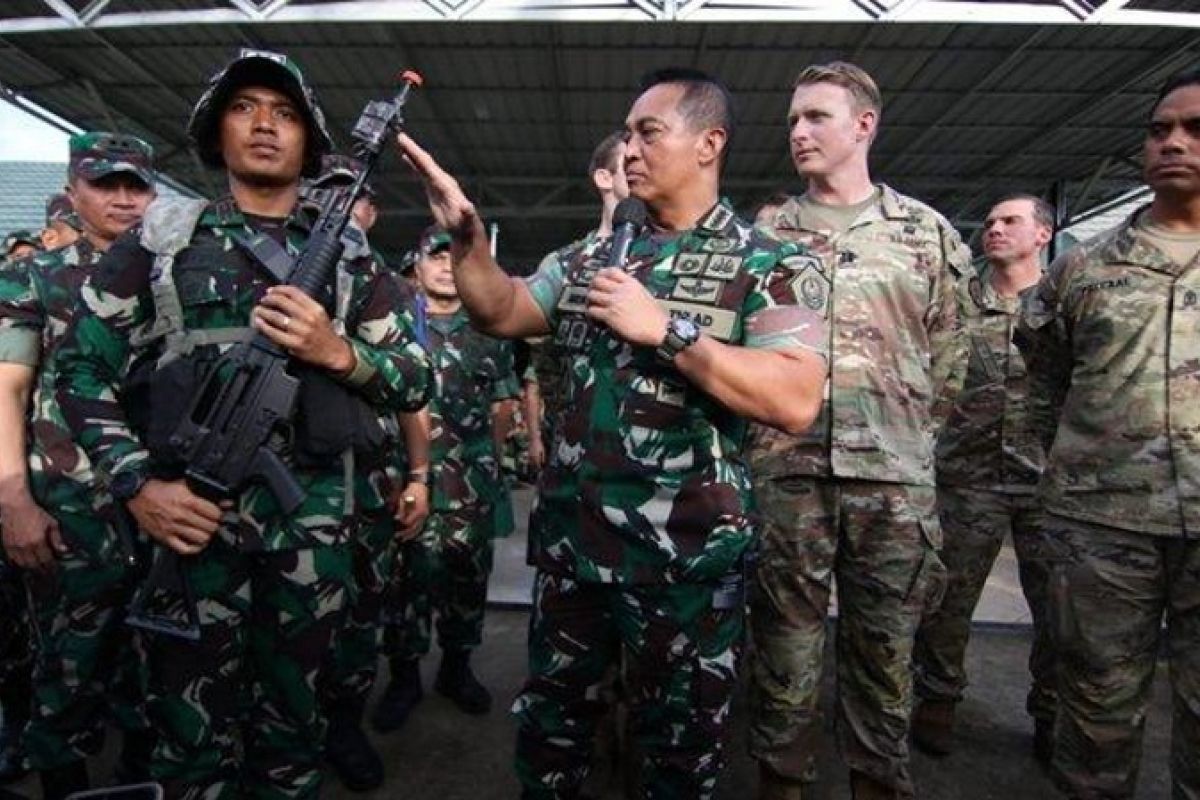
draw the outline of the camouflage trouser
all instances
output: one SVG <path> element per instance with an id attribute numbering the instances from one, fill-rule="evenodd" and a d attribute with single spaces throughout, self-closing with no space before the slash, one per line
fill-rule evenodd
<path id="1" fill-rule="evenodd" d="M 395 536 L 395 524 L 390 514 L 385 510 L 359 519 L 360 529 L 353 545 L 354 569 L 356 592 L 345 618 L 345 624 L 336 632 L 328 667 L 320 686 L 321 702 L 328 718 L 335 711 L 360 718 L 377 675 L 385 594 L 396 563 L 397 543 Z"/>
<path id="2" fill-rule="evenodd" d="M 384 651 L 390 658 L 417 659 L 430 651 L 433 614 L 437 612 L 438 644 L 444 650 L 465 650 L 478 646 L 482 640 L 488 580 L 493 564 L 493 506 L 481 505 L 449 512 L 435 511 L 430 514 L 420 536 L 401 545 L 398 582 L 388 600 L 389 606 L 384 631 Z"/>
<path id="3" fill-rule="evenodd" d="M 843 757 L 851 769 L 868 775 L 903 795 L 912 795 L 907 739 L 912 698 L 911 654 L 916 628 L 924 611 L 939 599 L 945 571 L 937 555 L 941 539 L 932 487 L 796 477 L 764 481 L 754 487 L 763 522 L 759 562 L 751 592 L 751 630 L 755 646 L 750 685 L 750 751 L 754 757 L 780 775 L 802 781 L 816 780 L 814 758 L 820 733 L 818 697 L 831 586 L 836 574 L 839 611 L 836 642 L 838 723 Z"/>
<path id="4" fill-rule="evenodd" d="M 1096 524 L 1047 515 L 1046 530 L 1070 555 L 1061 569 L 1062 588 L 1051 593 L 1051 613 L 1059 647 L 1059 711 L 1056 722 L 1053 770 L 1060 784 L 1074 800 L 1130 798 L 1134 795 L 1150 692 L 1160 648 L 1164 614 L 1173 698 L 1171 768 L 1173 800 L 1200 800 L 1200 541 L 1136 534 Z"/>
<path id="5" fill-rule="evenodd" d="M 166 786 L 168 797 L 211 800 L 230 798 L 314 798 L 319 795 L 325 718 L 317 699 L 316 686 L 337 629 L 341 626 L 353 586 L 353 556 L 349 546 L 319 546 L 291 551 L 244 553 L 217 537 L 200 555 L 184 560 L 201 615 L 202 639 L 197 644 L 162 634 L 143 634 L 149 677 L 148 711 L 161 740 L 153 755 L 152 774 Z"/>
<path id="6" fill-rule="evenodd" d="M 534 608 L 529 631 L 529 679 L 512 707 L 519 723 L 515 764 L 525 798 L 576 798 L 587 773 L 597 723 L 605 711 L 600 692 L 624 650 L 629 671 L 627 688 L 632 740 L 643 757 L 643 796 L 665 800 L 710 798 L 724 764 L 724 734 L 742 645 L 744 610 L 740 573 L 721 583 L 621 587 L 607 584 L 582 583 L 539 571 L 535 579 Z"/>
<path id="7" fill-rule="evenodd" d="M 22 727 L 30 712 L 30 679 L 32 651 L 28 621 L 28 604 L 21 571 L 4 561 L 4 554 L 0 551 L 0 713 L 3 717 L 6 728 L 19 723 Z M 20 734 L 20 728 L 8 731 L 13 735 Z"/>
<path id="8" fill-rule="evenodd" d="M 972 617 L 1004 539 L 1011 532 L 1018 563 L 1021 586 L 1033 618 L 1033 641 L 1029 661 L 1032 684 L 1027 700 L 1027 712 L 1036 719 L 1053 722 L 1056 706 L 1054 651 L 1047 613 L 1047 597 L 1053 558 L 1041 528 L 1039 507 L 1033 496 L 942 485 L 936 489 L 944 542 L 940 555 L 948 571 L 946 590 L 940 607 L 931 610 L 918 629 L 914 653 L 917 693 L 920 697 L 959 702 L 968 683 L 964 663 Z"/>
<path id="9" fill-rule="evenodd" d="M 134 647 L 132 630 L 124 624 L 125 611 L 143 571 L 128 564 L 112 530 L 100 518 L 59 512 L 56 519 L 71 552 L 59 559 L 54 572 L 28 573 L 32 608 L 34 650 L 32 715 L 25 733 L 24 744 L 31 767 L 39 771 L 60 767 L 98 753 L 103 744 L 106 724 L 111 721 L 124 731 L 144 730 L 147 725 L 142 704 L 143 686 L 140 660 Z"/>

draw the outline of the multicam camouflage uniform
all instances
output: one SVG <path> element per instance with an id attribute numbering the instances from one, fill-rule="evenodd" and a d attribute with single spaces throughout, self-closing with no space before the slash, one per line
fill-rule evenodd
<path id="1" fill-rule="evenodd" d="M 1053 766 L 1057 780 L 1075 798 L 1129 798 L 1134 792 L 1150 690 L 1158 656 L 1164 615 L 1173 691 L 1172 796 L 1178 800 L 1200 796 L 1200 452 L 1200 263 L 1177 264 L 1152 245 L 1138 228 L 1144 209 L 1110 232 L 1065 254 L 1053 263 L 1024 310 L 1018 343 L 1026 353 L 1038 427 L 1049 453 L 1039 495 L 1047 514 L 1046 531 L 1068 555 L 1062 570 L 1066 591 L 1051 593 L 1051 609 L 1059 650 L 1059 698 Z"/>
<path id="2" fill-rule="evenodd" d="M 101 254 L 82 237 L 74 244 L 9 266 L 0 273 L 0 360 L 34 366 L 38 371 L 28 431 L 31 490 L 37 503 L 55 517 L 69 552 L 59 557 L 55 571 L 29 574 L 37 646 L 33 676 L 33 713 L 24 739 L 32 768 L 45 771 L 74 762 L 100 751 L 109 710 L 124 731 L 145 729 L 138 669 L 129 629 L 123 625 L 124 612 L 141 571 L 132 565 L 133 540 L 115 535 L 104 499 L 96 494 L 93 467 L 56 403 L 55 388 L 60 366 L 60 347 L 77 308 L 81 287 Z"/>
<path id="3" fill-rule="evenodd" d="M 487 587 L 493 559 L 494 507 L 508 493 L 499 468 L 492 431 L 492 403 L 516 396 L 518 389 L 513 371 L 511 345 L 475 332 L 464 309 L 449 315 L 427 314 L 428 345 L 436 376 L 436 387 L 431 404 L 431 512 L 419 537 L 402 545 L 393 606 L 384 636 L 384 650 L 391 659 L 416 660 L 430 650 L 433 613 L 437 613 L 440 648 L 461 651 L 476 648 L 482 640 Z"/>
<path id="4" fill-rule="evenodd" d="M 801 284 L 803 302 L 829 319 L 831 375 L 821 414 L 808 433 L 796 437 L 758 426 L 753 433 L 749 459 L 764 525 L 762 547 L 751 604 L 755 657 L 751 675 L 751 752 L 763 765 L 784 778 L 799 781 L 815 780 L 814 740 L 819 734 L 817 697 L 831 584 L 836 573 L 839 597 L 837 640 L 838 712 L 843 755 L 849 767 L 907 796 L 912 793 L 906 740 L 912 692 L 910 666 L 913 637 L 921 615 L 940 592 L 943 567 L 936 554 L 942 543 L 934 503 L 934 443 L 940 422 L 962 384 L 967 346 L 959 319 L 956 283 L 970 272 L 969 253 L 948 221 L 926 206 L 884 187 L 841 234 L 818 230 L 805 219 L 802 198 L 793 198 L 778 210 L 773 227 L 780 239 L 804 243 L 825 260 L 821 268 L 808 272 Z"/>
<path id="5" fill-rule="evenodd" d="M 973 614 L 1005 535 L 1011 533 L 1018 560 L 1021 584 L 1034 621 L 1034 639 L 1029 661 L 1033 683 L 1027 699 L 1027 711 L 1037 720 L 1052 723 L 1055 715 L 1054 656 L 1046 608 L 1052 557 L 1040 528 L 1040 511 L 1032 496 L 1044 464 L 1044 452 L 1031 423 L 1028 378 L 1024 362 L 1013 340 L 1021 300 L 999 296 L 992 286 L 988 270 L 967 282 L 963 307 L 971 346 L 965 387 L 939 439 L 936 449 L 939 515 L 945 537 L 941 556 L 948 572 L 946 591 L 940 607 L 928 615 L 918 630 L 914 654 L 917 693 L 923 698 L 959 702 L 967 683 L 964 659 Z"/>
<path id="6" fill-rule="evenodd" d="M 150 680 L 148 711 L 161 738 L 152 769 L 173 797 L 214 798 L 257 796 L 315 797 L 319 790 L 323 718 L 314 687 L 353 587 L 348 494 L 340 459 L 321 469 L 298 467 L 284 454 L 307 497 L 294 514 L 283 515 L 268 489 L 255 484 L 243 491 L 204 553 L 183 562 L 195 593 L 202 624 L 202 641 L 193 645 L 162 635 L 145 636 Z M 115 400 L 121 378 L 142 359 L 158 356 L 152 347 L 129 345 L 146 337 L 155 322 L 156 307 L 150 293 L 153 256 L 132 237 L 118 241 L 83 294 L 85 307 L 63 347 L 57 399 L 105 482 L 124 472 L 152 470 L 148 453 Z M 174 259 L 174 278 L 186 330 L 246 329 L 251 311 L 274 281 L 247 256 L 237 241 L 262 229 L 294 255 L 307 238 L 312 220 L 299 210 L 279 225 L 249 220 L 229 197 L 206 207 L 188 244 Z M 429 385 L 428 359 L 401 313 L 395 284 L 366 256 L 341 263 L 349 288 L 345 329 L 358 363 L 352 374 L 340 379 L 381 411 L 418 408 L 426 401 Z"/>
<path id="7" fill-rule="evenodd" d="M 650 348 L 632 347 L 585 317 L 587 286 L 608 255 L 608 241 L 593 240 L 565 253 L 530 279 L 529 288 L 551 327 L 566 378 L 562 416 L 557 420 L 530 527 L 530 562 L 538 568 L 530 633 L 530 678 L 513 706 L 519 720 L 517 768 L 527 797 L 575 797 L 585 776 L 596 723 L 604 710 L 596 691 L 624 650 L 630 666 L 629 704 L 634 738 L 645 757 L 645 796 L 667 798 L 711 797 L 723 763 L 723 730 L 735 681 L 743 627 L 742 567 L 754 533 L 749 515 L 750 479 L 739 456 L 745 422 L 689 383 Z M 721 201 L 693 229 L 666 240 L 645 232 L 633 242 L 626 268 L 673 314 L 692 318 L 709 336 L 734 345 L 770 349 L 803 347 L 823 353 L 827 339 L 823 319 L 803 305 L 799 288 L 805 275 L 823 268 L 805 249 L 763 238 Z"/>

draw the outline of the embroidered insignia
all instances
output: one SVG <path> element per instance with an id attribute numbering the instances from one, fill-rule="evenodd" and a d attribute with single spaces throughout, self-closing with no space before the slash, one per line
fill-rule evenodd
<path id="1" fill-rule="evenodd" d="M 710 257 L 705 255 L 693 254 L 680 254 L 675 257 L 674 262 L 671 268 L 671 274 L 680 275 L 699 275 Z"/>
<path id="2" fill-rule="evenodd" d="M 724 285 L 721 281 L 702 279 L 685 279 L 678 281 L 672 292 L 672 297 L 704 303 L 716 303 Z"/>
<path id="3" fill-rule="evenodd" d="M 703 271 L 703 277 L 718 280 L 730 280 L 734 278 L 740 269 L 744 259 L 739 257 L 720 255 L 715 255 L 710 258 Z"/>

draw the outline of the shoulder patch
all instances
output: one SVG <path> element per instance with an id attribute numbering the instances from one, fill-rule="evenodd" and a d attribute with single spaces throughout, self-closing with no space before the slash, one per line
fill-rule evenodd
<path id="1" fill-rule="evenodd" d="M 829 300 L 832 283 L 821 261 L 813 256 L 803 255 L 795 255 L 784 259 L 782 264 L 793 272 L 789 285 L 797 303 L 814 311 L 818 311 L 827 316 Z"/>

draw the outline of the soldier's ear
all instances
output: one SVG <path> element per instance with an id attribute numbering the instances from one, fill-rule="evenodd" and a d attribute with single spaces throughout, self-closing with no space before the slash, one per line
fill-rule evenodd
<path id="1" fill-rule="evenodd" d="M 1035 240 L 1039 249 L 1046 247 L 1053 238 L 1053 232 L 1051 228 L 1045 225 L 1038 225 L 1036 231 L 1036 238 Z"/>
<path id="2" fill-rule="evenodd" d="M 723 128 L 709 128 L 703 132 L 699 140 L 698 149 L 698 155 L 700 163 L 705 166 L 719 160 L 727 144 L 728 134 Z"/>
<path id="3" fill-rule="evenodd" d="M 871 142 L 874 140 L 878 125 L 879 117 L 878 112 L 870 108 L 864 108 L 858 112 L 856 123 L 856 140 Z"/>
<path id="4" fill-rule="evenodd" d="M 593 183 L 601 193 L 612 191 L 614 183 L 614 176 L 607 168 L 598 168 L 593 171 L 591 176 Z"/>

